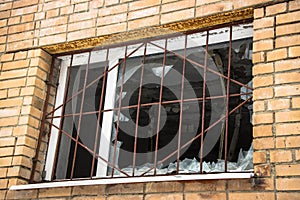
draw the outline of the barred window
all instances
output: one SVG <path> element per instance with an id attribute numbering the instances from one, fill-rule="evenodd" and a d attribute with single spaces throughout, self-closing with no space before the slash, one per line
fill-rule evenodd
<path id="1" fill-rule="evenodd" d="M 244 172 L 253 170 L 252 153 L 252 24 L 241 24 L 216 29 L 152 39 L 107 47 L 100 47 L 92 50 L 72 53 L 68 55 L 56 55 L 54 64 L 59 70 L 59 79 L 54 109 L 46 113 L 46 121 L 50 126 L 50 139 L 45 170 L 47 180 L 75 179 L 80 178 L 129 177 L 152 176 L 172 174 L 190 174 Z"/>

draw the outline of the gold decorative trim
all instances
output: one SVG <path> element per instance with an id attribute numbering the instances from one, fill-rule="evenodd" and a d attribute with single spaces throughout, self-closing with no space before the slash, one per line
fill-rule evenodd
<path id="1" fill-rule="evenodd" d="M 67 42 L 58 44 L 50 45 L 42 47 L 45 51 L 51 54 L 57 54 L 79 50 L 88 49 L 94 48 L 98 46 L 105 46 L 114 44 L 127 42 L 131 41 L 163 36 L 177 33 L 181 33 L 209 28 L 242 21 L 247 20 L 253 19 L 253 8 L 247 8 L 245 9 L 221 13 L 205 17 L 202 17 L 179 22 L 176 22 L 158 26 L 151 27 L 125 32 L 85 39 Z"/>

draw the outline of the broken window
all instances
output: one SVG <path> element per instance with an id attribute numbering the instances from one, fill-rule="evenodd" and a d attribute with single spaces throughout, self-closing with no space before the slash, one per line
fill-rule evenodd
<path id="1" fill-rule="evenodd" d="M 94 50 L 55 57 L 60 71 L 60 75 L 55 108 L 46 115 L 51 127 L 51 134 L 46 167 L 47 179 L 73 179 L 77 178 L 150 176 L 163 174 L 229 172 L 239 172 L 253 169 L 252 158 L 252 54 L 252 24 L 244 24 L 160 39 L 146 40 L 140 43 Z"/>

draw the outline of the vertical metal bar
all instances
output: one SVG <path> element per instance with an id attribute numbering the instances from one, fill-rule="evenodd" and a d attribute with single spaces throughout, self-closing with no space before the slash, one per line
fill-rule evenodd
<path id="1" fill-rule="evenodd" d="M 200 173 L 204 172 L 203 171 L 203 164 L 202 166 L 203 158 L 203 150 L 204 142 L 203 144 L 204 139 L 204 135 L 205 121 L 205 112 L 206 90 L 206 86 L 207 68 L 208 51 L 209 35 L 209 31 L 207 31 L 206 44 L 205 58 L 204 63 L 203 81 L 202 95 L 203 101 L 202 99 L 202 104 L 201 127 L 201 133 L 200 150 Z"/>
<path id="2" fill-rule="evenodd" d="M 122 72 L 122 75 L 121 86 L 119 94 L 119 99 L 117 111 L 118 112 L 117 116 L 116 133 L 114 141 L 114 148 L 112 164 L 112 172 L 111 177 L 113 177 L 115 168 L 116 150 L 117 146 L 117 142 L 119 130 L 119 122 L 121 110 L 122 104 L 122 95 L 124 82 L 126 69 L 127 56 L 127 52 L 128 46 L 126 46 L 125 48 L 124 63 L 123 61 L 124 65 Z"/>
<path id="3" fill-rule="evenodd" d="M 180 111 L 179 128 L 178 138 L 177 155 L 177 165 L 176 172 L 179 173 L 180 156 L 181 150 L 181 143 L 182 125 L 183 106 L 184 90 L 184 83 L 185 75 L 186 61 L 186 57 L 187 39 L 187 35 L 185 35 L 184 53 L 183 64 L 182 70 L 181 85 L 181 89 L 180 106 Z"/>
<path id="4" fill-rule="evenodd" d="M 145 43 L 143 59 L 142 67 L 141 72 L 140 82 L 139 89 L 138 104 L 136 118 L 135 134 L 134 147 L 133 163 L 132 168 L 133 169 L 132 176 L 134 176 L 135 172 L 136 157 L 137 143 L 138 128 L 139 118 L 140 111 L 141 105 L 141 100 L 142 90 L 143 80 L 144 68 L 146 57 L 147 43 Z"/>
<path id="5" fill-rule="evenodd" d="M 162 66 L 162 76 L 160 86 L 159 100 L 158 109 L 158 114 L 157 129 L 156 134 L 155 149 L 154 166 L 154 175 L 156 175 L 157 156 L 157 155 L 159 139 L 160 125 L 161 113 L 162 99 L 163 89 L 164 77 L 165 71 L 166 55 L 167 43 L 167 39 L 165 39 L 165 45 L 164 56 Z"/>
<path id="6" fill-rule="evenodd" d="M 104 95 L 106 82 L 106 77 L 108 66 L 108 48 L 106 51 L 106 60 L 103 73 L 104 74 L 103 79 L 101 91 L 101 94 L 99 102 L 98 118 L 97 121 L 96 133 L 94 145 L 93 154 L 92 166 L 90 176 L 91 177 L 93 176 L 94 166 L 96 158 L 96 151 L 99 138 L 99 131 L 101 119 L 101 112 L 103 104 Z M 100 65 L 99 67 L 101 67 Z"/>
<path id="7" fill-rule="evenodd" d="M 77 132 L 75 146 L 73 158 L 72 162 L 72 166 L 70 178 L 72 180 L 74 174 L 75 164 L 76 157 L 78 145 L 78 143 L 80 132 L 81 127 L 82 113 L 84 101 L 85 93 L 86 89 L 87 79 L 89 67 L 91 55 L 91 52 L 89 52 L 88 62 L 86 66 L 86 70 L 83 89 L 82 96 L 82 98 L 80 108 L 80 112 L 79 116 Z"/>
<path id="8" fill-rule="evenodd" d="M 33 160 L 33 163 L 29 181 L 31 183 L 35 182 L 34 181 L 34 177 L 38 160 L 39 152 L 42 141 L 42 139 L 45 129 L 46 115 L 49 102 L 48 102 L 49 100 L 50 92 L 52 84 L 51 83 L 53 79 L 53 74 L 55 62 L 55 57 L 53 57 L 52 60 L 50 71 L 46 81 L 45 82 L 47 86 L 47 88 L 46 97 L 44 102 L 42 118 L 41 123 L 38 140 L 37 146 L 35 151 L 35 155 L 32 160 Z"/>
<path id="9" fill-rule="evenodd" d="M 228 135 L 229 117 L 229 106 L 230 84 L 231 78 L 230 80 L 231 67 L 231 63 L 232 45 L 232 26 L 230 26 L 230 31 L 229 52 L 228 59 L 227 82 L 227 86 L 226 103 L 226 121 L 225 138 L 225 153 L 224 157 L 225 163 L 225 172 L 227 172 L 227 153 L 228 139 Z"/>
<path id="10" fill-rule="evenodd" d="M 56 166 L 57 162 L 59 149 L 61 140 L 61 130 L 63 129 L 64 117 L 61 117 L 61 118 L 59 126 L 59 132 L 56 147 L 56 149 L 53 168 L 52 173 L 52 179 L 51 177 L 52 181 L 56 170 Z M 67 102 L 66 101 L 68 95 L 70 82 L 72 69 L 74 54 L 71 55 L 70 66 L 68 68 L 68 73 L 67 78 L 66 85 L 64 93 L 64 97 L 63 102 Z M 61 116 L 64 116 L 66 107 L 66 103 L 64 103 L 62 107 L 62 109 Z"/>

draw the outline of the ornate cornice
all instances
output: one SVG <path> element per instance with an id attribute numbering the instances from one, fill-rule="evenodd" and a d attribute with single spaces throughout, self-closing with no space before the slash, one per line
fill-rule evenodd
<path id="1" fill-rule="evenodd" d="M 79 50 L 88 49 L 94 48 L 98 46 L 105 46 L 114 44 L 127 42 L 137 40 L 145 39 L 155 37 L 160 37 L 171 34 L 188 32 L 197 30 L 206 29 L 212 27 L 219 26 L 231 23 L 239 22 L 245 20 L 249 20 L 253 18 L 253 7 L 245 9 L 215 14 L 210 16 L 197 18 L 184 21 L 171 23 L 163 25 L 151 27 L 125 32 L 108 35 L 101 36 L 93 38 L 84 39 L 51 45 L 46 46 L 42 47 L 46 51 L 51 54 L 57 54 Z"/>

